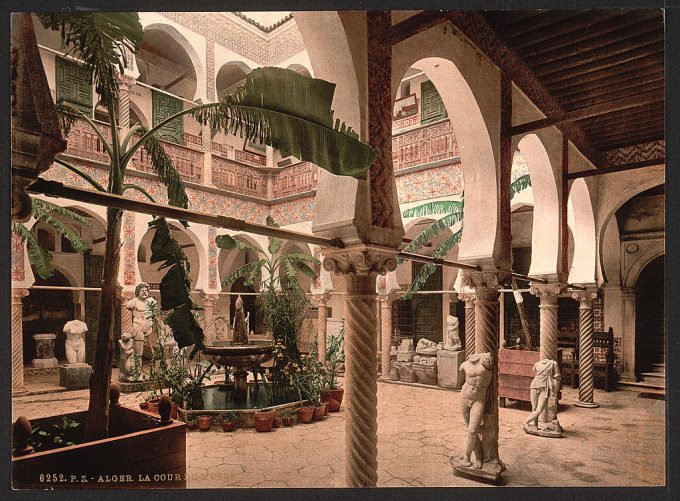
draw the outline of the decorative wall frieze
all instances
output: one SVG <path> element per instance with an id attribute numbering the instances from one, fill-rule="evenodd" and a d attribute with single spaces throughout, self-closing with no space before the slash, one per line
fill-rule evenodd
<path id="1" fill-rule="evenodd" d="M 660 140 L 608 151 L 603 154 L 603 167 L 611 167 L 645 161 L 665 158 L 665 140 Z"/>

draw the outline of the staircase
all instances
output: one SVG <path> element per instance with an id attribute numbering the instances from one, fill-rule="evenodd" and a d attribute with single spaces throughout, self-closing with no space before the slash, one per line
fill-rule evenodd
<path id="1" fill-rule="evenodd" d="M 664 360 L 651 364 L 648 368 L 648 370 L 640 374 L 642 379 L 636 382 L 625 382 L 619 381 L 618 385 L 622 388 L 665 395 L 666 373 L 666 368 Z"/>

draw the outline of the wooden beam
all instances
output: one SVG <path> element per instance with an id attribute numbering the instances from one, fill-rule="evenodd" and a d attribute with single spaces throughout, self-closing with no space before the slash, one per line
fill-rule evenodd
<path id="1" fill-rule="evenodd" d="M 655 102 L 662 101 L 664 97 L 663 93 L 656 92 L 640 94 L 636 99 L 622 99 L 599 105 L 565 113 L 559 117 L 547 118 L 511 127 L 509 133 L 514 136 L 534 131 L 548 127 L 576 121 L 622 110 L 640 107 Z"/>
<path id="2" fill-rule="evenodd" d="M 644 135 L 633 136 L 629 140 L 616 142 L 617 141 L 606 141 L 600 144 L 601 148 L 603 152 L 614 150 L 631 146 L 635 146 L 639 144 L 662 140 L 666 138 L 663 130 L 657 133 Z"/>
<path id="3" fill-rule="evenodd" d="M 451 261 L 438 258 L 405 252 L 399 252 L 397 256 L 408 260 L 444 266 L 457 268 L 474 271 L 481 271 L 481 267 L 474 265 Z"/>
<path id="4" fill-rule="evenodd" d="M 441 11 L 423 11 L 402 21 L 391 27 L 389 38 L 389 44 L 394 45 L 440 24 L 446 21 Z"/>
<path id="5" fill-rule="evenodd" d="M 663 66 L 647 68 L 619 74 L 615 76 L 582 83 L 577 86 L 573 85 L 559 89 L 553 88 L 553 94 L 563 102 L 572 96 L 581 96 L 586 93 L 591 94 L 603 89 L 609 89 L 613 87 L 625 86 L 629 84 L 647 83 L 659 80 L 664 78 L 665 72 Z"/>
<path id="6" fill-rule="evenodd" d="M 580 15 L 579 11 L 551 10 L 540 12 L 528 19 L 519 19 L 502 26 L 502 32 L 506 40 L 513 46 L 516 37 L 529 36 L 533 33 L 542 32 L 547 29 L 553 28 L 557 25 L 561 25 L 566 22 L 567 23 L 573 18 Z"/>
<path id="7" fill-rule="evenodd" d="M 637 136 L 645 134 L 658 133 L 663 133 L 664 129 L 664 123 L 662 121 L 657 123 L 651 122 L 643 122 L 639 124 L 639 127 L 625 127 L 617 128 L 614 124 L 608 133 L 604 131 L 597 134 L 592 134 L 591 136 L 597 143 L 611 142 L 612 140 L 629 138 L 632 136 Z"/>
<path id="8" fill-rule="evenodd" d="M 663 93 L 664 89 L 664 81 L 662 77 L 660 81 L 644 83 L 628 87 L 622 86 L 612 86 L 611 91 L 590 94 L 586 94 L 580 98 L 569 101 L 563 101 L 566 110 L 581 109 L 625 98 L 634 97 L 643 93 L 656 92 Z"/>
<path id="9" fill-rule="evenodd" d="M 31 193 L 37 193 L 49 196 L 60 197 L 107 207 L 114 207 L 125 210 L 130 210 L 141 213 L 169 218 L 217 227 L 308 243 L 328 247 L 344 248 L 343 242 L 337 238 L 326 238 L 249 222 L 225 216 L 220 216 L 172 206 L 127 198 L 123 196 L 103 192 L 67 186 L 62 183 L 39 178 L 26 190 Z"/>
<path id="10" fill-rule="evenodd" d="M 595 176 L 624 171 L 665 164 L 665 158 L 658 158 L 660 159 L 655 159 L 632 163 L 596 169 L 570 173 L 567 175 L 567 179 L 571 180 L 575 179 Z"/>

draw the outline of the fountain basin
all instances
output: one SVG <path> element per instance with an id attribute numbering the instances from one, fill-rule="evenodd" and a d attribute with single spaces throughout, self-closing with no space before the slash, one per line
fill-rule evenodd
<path id="1" fill-rule="evenodd" d="M 218 342 L 215 344 L 206 346 L 202 352 L 209 359 L 216 364 L 222 366 L 227 366 L 240 369 L 247 368 L 263 363 L 269 360 L 273 357 L 273 343 L 269 341 L 250 341 L 250 344 L 233 344 L 229 342 Z"/>

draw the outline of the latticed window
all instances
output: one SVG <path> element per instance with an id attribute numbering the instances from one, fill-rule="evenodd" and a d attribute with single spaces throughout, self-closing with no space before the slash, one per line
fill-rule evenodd
<path id="1" fill-rule="evenodd" d="M 421 87 L 421 124 L 425 124 L 444 119 L 448 117 L 447 111 L 440 95 L 433 83 L 430 80 L 422 82 Z"/>
<path id="2" fill-rule="evenodd" d="M 57 101 L 63 100 L 65 103 L 78 109 L 87 115 L 92 116 L 93 101 L 92 90 L 92 85 L 90 81 L 88 72 L 84 66 L 76 62 L 60 57 L 56 57 L 56 91 Z"/>
<path id="3" fill-rule="evenodd" d="M 152 102 L 153 126 L 154 126 L 171 116 L 183 110 L 183 104 L 181 100 L 160 92 L 152 91 Z M 183 127 L 183 120 L 181 117 L 163 126 L 158 133 L 160 139 L 178 144 L 184 144 L 183 138 L 184 134 Z"/>

